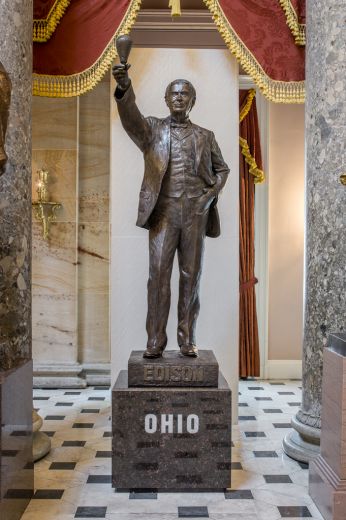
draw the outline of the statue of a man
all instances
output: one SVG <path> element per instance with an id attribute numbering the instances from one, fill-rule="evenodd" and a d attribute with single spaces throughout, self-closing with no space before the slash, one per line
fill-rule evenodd
<path id="1" fill-rule="evenodd" d="M 135 97 L 126 66 L 118 64 L 112 68 L 117 87 L 114 94 L 122 124 L 129 136 L 144 154 L 145 170 L 140 194 L 137 226 L 149 229 L 149 265 L 147 327 L 148 340 L 144 357 L 151 358 L 161 357 L 167 343 L 166 327 L 170 308 L 170 281 L 174 257 L 177 250 L 180 274 L 177 337 L 181 355 L 196 357 L 198 353 L 195 337 L 195 328 L 200 306 L 199 299 L 199 287 L 205 236 L 219 236 L 220 228 L 216 205 L 217 198 L 226 181 L 229 171 L 212 132 L 190 122 L 189 113 L 194 105 L 196 97 L 195 89 L 188 80 L 178 79 L 168 85 L 164 98 L 171 114 L 167 118 L 145 117 L 141 114 L 135 102 Z"/>
<path id="2" fill-rule="evenodd" d="M 8 75 L 0 61 L 0 176 L 3 172 L 7 159 L 7 157 L 4 146 L 5 146 L 5 139 L 8 121 L 9 109 L 11 97 L 11 83 Z"/>

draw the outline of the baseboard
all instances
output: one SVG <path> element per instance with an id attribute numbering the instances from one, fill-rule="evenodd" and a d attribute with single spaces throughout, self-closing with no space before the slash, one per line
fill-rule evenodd
<path id="1" fill-rule="evenodd" d="M 82 374 L 86 381 L 88 386 L 111 385 L 111 367 L 110 363 L 86 363 L 81 366 L 83 367 Z"/>
<path id="2" fill-rule="evenodd" d="M 52 365 L 44 364 L 34 364 L 33 375 L 33 384 L 34 388 L 84 388 L 87 386 L 109 385 L 111 380 L 110 373 L 110 363 L 81 364 L 77 363 L 75 364 L 56 364 Z"/>
<path id="3" fill-rule="evenodd" d="M 302 360 L 267 360 L 266 367 L 264 372 L 265 376 L 265 379 L 302 379 Z"/>

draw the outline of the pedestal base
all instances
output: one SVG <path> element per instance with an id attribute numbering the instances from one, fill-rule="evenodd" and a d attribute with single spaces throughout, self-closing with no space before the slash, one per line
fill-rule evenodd
<path id="1" fill-rule="evenodd" d="M 320 446 L 319 442 L 320 438 L 320 430 L 304 424 L 299 421 L 296 417 L 293 417 L 291 421 L 293 430 L 286 434 L 283 440 L 283 448 L 286 454 L 297 461 L 308 463 L 320 454 Z"/>
<path id="2" fill-rule="evenodd" d="M 29 361 L 12 370 L 0 373 L 0 412 L 1 424 L 0 481 L 0 518 L 5 520 L 19 520 L 33 495 L 34 479 L 32 456 L 32 363 Z"/>
<path id="3" fill-rule="evenodd" d="M 231 452 L 231 392 L 224 378 L 220 373 L 218 388 L 150 388 L 128 387 L 127 371 L 121 371 L 112 392 L 113 430 L 113 464 L 112 479 L 113 487 L 120 489 L 147 488 L 174 490 L 222 490 L 230 486 Z"/>
<path id="4" fill-rule="evenodd" d="M 320 456 L 310 463 L 309 472 L 309 493 L 325 520 L 344 520 L 346 516 L 346 480 L 341 480 L 324 459 Z"/>

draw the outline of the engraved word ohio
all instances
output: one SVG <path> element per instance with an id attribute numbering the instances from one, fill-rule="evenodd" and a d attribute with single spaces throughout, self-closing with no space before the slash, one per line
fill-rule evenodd
<path id="1" fill-rule="evenodd" d="M 161 433 L 166 433 L 171 434 L 176 433 L 180 434 L 185 433 L 194 434 L 198 433 L 199 429 L 199 418 L 197 415 L 193 414 L 188 415 L 185 419 L 182 414 L 172 415 L 174 414 L 162 414 L 158 417 L 154 414 L 147 414 L 145 417 L 145 433 L 153 434 L 157 432 L 159 427 Z"/>

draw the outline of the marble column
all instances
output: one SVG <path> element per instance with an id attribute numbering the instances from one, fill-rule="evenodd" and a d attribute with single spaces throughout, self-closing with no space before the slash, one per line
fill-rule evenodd
<path id="1" fill-rule="evenodd" d="M 31 85 L 32 63 L 32 0 L 0 0 L 0 33 L 1 37 L 0 60 L 10 76 L 12 87 L 12 94 L 6 140 L 6 149 L 8 160 L 5 171 L 0 179 L 0 380 L 1 451 L 0 449 L 0 517 L 12 520 L 19 520 L 33 491 L 32 446 L 32 375 L 31 352 L 31 274 L 30 270 L 31 258 Z"/>
<path id="2" fill-rule="evenodd" d="M 293 430 L 284 438 L 284 450 L 290 456 L 298 460 L 307 462 L 318 454 L 321 423 L 321 399 L 323 352 L 329 333 L 345 331 L 346 321 L 345 259 L 346 255 L 345 226 L 346 190 L 339 177 L 346 171 L 346 127 L 345 123 L 346 105 L 346 64 L 345 0 L 309 0 L 307 6 L 306 120 L 306 222 L 305 245 L 305 294 L 303 356 L 303 392 L 302 405 L 292 422 Z"/>

